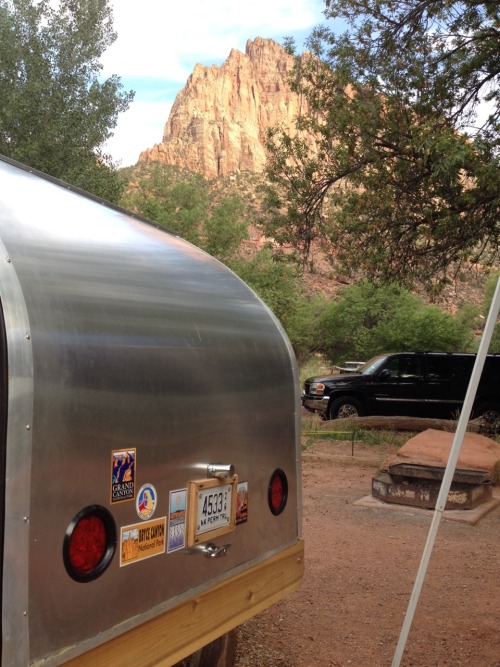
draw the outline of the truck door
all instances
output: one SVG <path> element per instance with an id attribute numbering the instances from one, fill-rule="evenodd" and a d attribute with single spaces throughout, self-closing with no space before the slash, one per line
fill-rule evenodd
<path id="1" fill-rule="evenodd" d="M 373 414 L 409 416 L 425 416 L 426 407 L 422 368 L 419 357 L 415 355 L 404 354 L 389 357 L 374 381 L 372 388 L 375 404 Z"/>
<path id="2" fill-rule="evenodd" d="M 458 417 L 467 389 L 470 371 L 467 378 L 467 372 L 463 368 L 457 355 L 424 355 L 427 391 L 426 396 L 429 416 L 447 419 Z"/>

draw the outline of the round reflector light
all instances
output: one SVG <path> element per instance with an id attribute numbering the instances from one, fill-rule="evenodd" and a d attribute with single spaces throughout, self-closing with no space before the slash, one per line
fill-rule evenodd
<path id="1" fill-rule="evenodd" d="M 268 492 L 268 502 L 272 514 L 276 516 L 282 513 L 286 506 L 288 494 L 288 483 L 286 475 L 282 469 L 276 469 L 273 473 L 270 480 Z"/>
<path id="2" fill-rule="evenodd" d="M 109 565 L 114 554 L 116 543 L 116 527 L 110 512 L 101 506 L 93 505 L 85 508 L 76 515 L 68 527 L 63 544 L 63 559 L 68 574 L 75 580 L 79 582 L 91 581 L 101 575 Z"/>

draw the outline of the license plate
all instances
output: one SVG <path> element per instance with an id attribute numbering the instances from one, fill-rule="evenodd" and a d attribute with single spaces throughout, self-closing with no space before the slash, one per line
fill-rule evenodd
<path id="1" fill-rule="evenodd" d="M 232 484 L 224 484 L 224 485 L 209 489 L 200 489 L 198 494 L 197 523 L 196 534 L 202 534 L 221 527 L 229 525 L 231 518 L 232 496 Z"/>
<path id="2" fill-rule="evenodd" d="M 188 538 L 188 544 L 192 545 L 233 530 L 235 526 L 236 504 L 236 495 L 237 475 L 225 480 L 214 479 L 190 482 L 190 504 Z"/>

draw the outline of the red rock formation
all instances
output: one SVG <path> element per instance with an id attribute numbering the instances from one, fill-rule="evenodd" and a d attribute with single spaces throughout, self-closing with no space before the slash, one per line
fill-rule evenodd
<path id="1" fill-rule="evenodd" d="M 141 153 L 139 161 L 148 162 L 156 161 L 200 172 L 208 178 L 240 171 L 261 172 L 265 164 L 265 141 L 268 128 L 281 124 L 291 128 L 300 110 L 301 100 L 290 88 L 288 79 L 294 60 L 282 46 L 269 39 L 257 38 L 246 42 L 246 54 L 234 49 L 221 67 L 196 65 L 184 88 L 178 93 L 165 127 L 163 142 Z"/>

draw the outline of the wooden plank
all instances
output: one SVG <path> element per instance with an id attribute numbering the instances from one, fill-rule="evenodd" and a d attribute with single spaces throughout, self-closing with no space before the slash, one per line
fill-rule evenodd
<path id="1" fill-rule="evenodd" d="M 243 572 L 195 596 L 157 617 L 65 663 L 65 667 L 170 667 L 179 661 L 300 587 L 304 566 L 304 545 L 302 541 Z"/>

